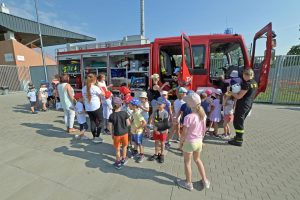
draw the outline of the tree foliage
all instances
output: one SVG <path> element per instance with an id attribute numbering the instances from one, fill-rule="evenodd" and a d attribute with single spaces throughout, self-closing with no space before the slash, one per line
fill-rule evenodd
<path id="1" fill-rule="evenodd" d="M 289 55 L 300 55 L 300 44 L 298 45 L 292 46 L 288 53 L 286 54 Z"/>

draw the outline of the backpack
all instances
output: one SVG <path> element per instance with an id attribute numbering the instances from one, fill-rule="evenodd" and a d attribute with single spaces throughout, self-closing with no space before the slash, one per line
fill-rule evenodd
<path id="1" fill-rule="evenodd" d="M 168 119 L 169 118 L 165 118 L 163 119 L 159 117 L 159 112 L 160 111 L 156 110 L 155 119 L 155 126 L 157 127 L 157 131 L 162 132 L 160 131 L 164 131 L 172 127 L 171 126 L 171 125 Z"/>

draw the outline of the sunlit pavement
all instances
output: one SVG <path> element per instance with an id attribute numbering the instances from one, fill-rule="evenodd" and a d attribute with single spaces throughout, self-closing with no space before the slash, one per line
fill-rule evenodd
<path id="1" fill-rule="evenodd" d="M 137 163 L 130 159 L 128 165 L 119 171 L 113 167 L 114 157 L 111 136 L 105 135 L 103 144 L 96 145 L 89 141 L 79 141 L 74 139 L 73 135 L 66 134 L 62 119 L 63 113 L 59 111 L 38 112 L 35 116 L 29 112 L 29 108 L 25 93 L 20 92 L 0 97 L 0 199 L 24 200 L 43 199 L 83 200 L 112 199 L 178 199 L 231 199 L 300 199 L 300 107 L 255 104 L 252 114 L 247 120 L 246 126 L 245 141 L 243 147 L 228 146 L 224 140 L 211 137 L 206 138 L 206 144 L 203 148 L 202 156 L 208 176 L 211 182 L 211 188 L 205 191 L 200 183 L 200 178 L 195 165 L 193 165 L 193 174 L 194 190 L 190 192 L 179 187 L 173 182 L 178 178 L 184 178 L 183 159 L 180 153 L 176 150 L 177 144 L 172 143 L 172 147 L 166 155 L 164 165 L 146 160 L 142 163 Z M 148 157 L 153 154 L 153 142 L 145 140 L 145 152 Z M 223 133 L 222 128 L 218 132 Z"/>

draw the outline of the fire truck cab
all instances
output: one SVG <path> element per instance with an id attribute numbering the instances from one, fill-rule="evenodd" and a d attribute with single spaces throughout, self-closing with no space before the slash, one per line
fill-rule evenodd
<path id="1" fill-rule="evenodd" d="M 267 85 L 272 53 L 272 41 L 274 37 L 274 33 L 272 31 L 272 24 L 270 23 L 258 32 L 256 34 L 253 40 L 253 48 L 251 58 L 242 36 L 237 34 L 223 34 L 203 35 L 187 36 L 183 34 L 179 37 L 160 38 L 156 39 L 151 45 L 151 74 L 157 73 L 161 75 L 162 82 L 172 81 L 174 76 L 173 72 L 176 67 L 180 67 L 179 79 L 183 80 L 185 87 L 194 90 L 210 87 L 226 89 L 225 85 L 223 80 L 228 78 L 232 70 L 238 70 L 240 77 L 244 68 L 253 68 L 255 74 L 255 78 L 259 85 L 258 93 L 265 91 Z M 259 59 L 255 59 L 257 53 L 260 53 L 255 50 L 259 46 L 262 50 L 264 46 L 263 56 Z"/>

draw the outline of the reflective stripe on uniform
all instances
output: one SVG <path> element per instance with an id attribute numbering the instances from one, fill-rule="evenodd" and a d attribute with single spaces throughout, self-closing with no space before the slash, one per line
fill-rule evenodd
<path id="1" fill-rule="evenodd" d="M 244 130 L 240 130 L 236 129 L 235 132 L 238 133 L 243 134 L 244 132 Z"/>

